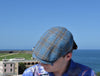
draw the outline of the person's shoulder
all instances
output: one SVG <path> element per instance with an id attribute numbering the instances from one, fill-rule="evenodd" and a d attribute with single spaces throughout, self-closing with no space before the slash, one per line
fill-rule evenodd
<path id="1" fill-rule="evenodd" d="M 75 64 L 80 67 L 82 70 L 91 69 L 91 68 L 85 65 L 78 63 Z"/>
<path id="2" fill-rule="evenodd" d="M 82 72 L 82 76 L 96 76 L 95 72 L 93 72 L 95 71 L 90 68 L 89 68 L 83 71 Z"/>
<path id="3" fill-rule="evenodd" d="M 89 67 L 85 65 L 79 63 L 75 63 L 78 65 L 76 66 L 79 66 L 82 72 L 82 76 L 96 76 L 94 71 Z"/>
<path id="4" fill-rule="evenodd" d="M 72 60 L 71 61 L 71 66 L 75 68 L 79 68 L 84 71 L 84 70 L 88 69 L 92 69 L 91 68 L 85 65 L 75 62 Z"/>
<path id="5" fill-rule="evenodd" d="M 30 72 L 28 71 L 34 72 L 35 67 L 39 65 L 37 64 L 35 65 L 34 65 L 26 69 L 25 72 Z"/>
<path id="6" fill-rule="evenodd" d="M 23 72 L 23 76 L 33 76 L 34 70 L 35 72 L 35 67 L 38 66 L 39 66 L 39 64 L 35 64 L 37 65 L 34 65 L 28 68 Z"/>
<path id="7" fill-rule="evenodd" d="M 48 74 L 49 73 L 45 71 L 43 67 L 44 66 L 39 65 L 41 64 L 38 64 L 34 65 L 30 67 L 25 70 L 22 76 L 35 76 L 32 74 L 44 75 L 44 74 Z"/>

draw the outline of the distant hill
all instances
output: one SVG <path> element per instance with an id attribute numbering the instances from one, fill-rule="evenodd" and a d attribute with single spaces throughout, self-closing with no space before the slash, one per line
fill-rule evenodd
<path id="1" fill-rule="evenodd" d="M 34 52 L 32 51 L 27 50 L 29 51 L 26 50 L 2 50 L 4 51 L 0 50 L 0 53 L 23 53 L 32 54 Z"/>

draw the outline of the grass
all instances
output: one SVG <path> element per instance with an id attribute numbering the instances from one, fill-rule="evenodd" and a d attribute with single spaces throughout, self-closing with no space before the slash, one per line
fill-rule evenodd
<path id="1" fill-rule="evenodd" d="M 0 56 L 5 55 L 7 55 L 7 53 L 1 53 Z"/>
<path id="2" fill-rule="evenodd" d="M 0 56 L 2 56 L 4 57 L 0 57 L 0 61 L 2 61 L 2 59 L 6 59 L 5 58 L 7 59 L 16 58 L 25 58 L 27 60 L 31 60 L 32 54 L 21 53 L 13 54 L 13 52 L 11 56 L 10 54 L 9 56 L 9 53 L 4 53 L 0 54 Z M 4 55 L 8 55 L 8 56 L 3 56 Z"/>

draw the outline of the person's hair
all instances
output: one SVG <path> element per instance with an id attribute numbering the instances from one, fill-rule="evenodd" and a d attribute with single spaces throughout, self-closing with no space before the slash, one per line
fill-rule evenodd
<path id="1" fill-rule="evenodd" d="M 73 48 L 70 52 L 66 53 L 63 57 L 65 57 L 68 53 L 72 53 L 73 52 Z"/>
<path id="2" fill-rule="evenodd" d="M 75 42 L 74 40 L 73 45 L 74 43 L 72 50 L 64 55 L 63 57 L 65 57 L 68 53 L 72 53 L 74 49 L 75 51 L 78 47 Z"/>

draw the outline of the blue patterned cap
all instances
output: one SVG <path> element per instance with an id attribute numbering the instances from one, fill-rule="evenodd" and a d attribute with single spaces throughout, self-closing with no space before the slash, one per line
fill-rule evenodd
<path id="1" fill-rule="evenodd" d="M 59 58 L 65 55 L 69 52 L 72 51 L 72 50 L 77 48 L 77 46 L 73 39 L 73 37 L 71 33 L 72 32 L 69 32 L 66 28 L 62 27 L 54 27 L 50 29 L 44 33 L 36 45 L 33 51 L 33 58 L 35 58 L 41 62 L 41 63 L 48 64 L 52 64 Z"/>

